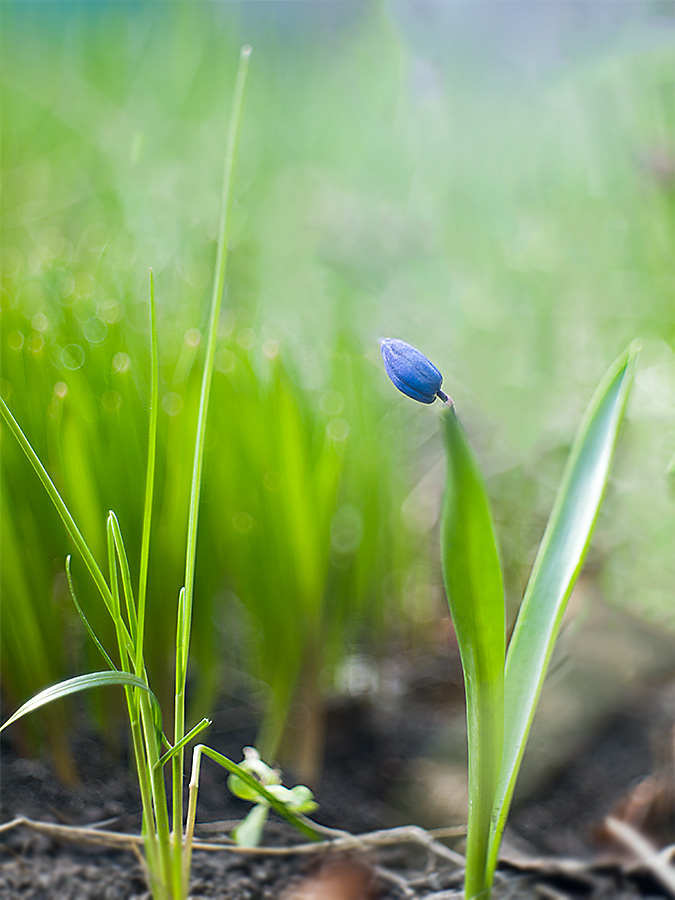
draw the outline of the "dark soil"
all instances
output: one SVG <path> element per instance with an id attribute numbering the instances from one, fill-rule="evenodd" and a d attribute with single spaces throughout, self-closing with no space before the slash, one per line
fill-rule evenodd
<path id="1" fill-rule="evenodd" d="M 645 692 L 590 736 L 582 753 L 559 772 L 535 798 L 525 798 L 513 812 L 494 898 L 617 900 L 649 900 L 672 896 L 648 862 L 639 862 L 606 833 L 604 817 L 611 813 L 659 846 L 670 845 L 672 832 L 672 761 L 655 760 L 647 737 L 651 720 L 662 723 L 669 686 Z M 423 754 L 440 712 L 458 702 L 456 684 L 440 680 L 434 692 L 427 683 L 421 696 L 412 685 L 394 706 L 355 700 L 334 705 L 329 717 L 326 766 L 316 792 L 320 805 L 316 821 L 357 834 L 424 820 L 424 812 L 400 808 L 410 761 Z M 398 900 L 415 897 L 437 900 L 461 899 L 461 866 L 434 857 L 421 847 L 402 843 L 344 855 L 322 850 L 311 855 L 251 856 L 229 851 L 195 853 L 190 897 L 229 900 Z M 14 756 L 10 737 L 1 744 L 2 822 L 8 822 L 17 816 L 64 825 L 104 825 L 109 830 L 138 834 L 140 828 L 139 799 L 133 773 L 113 758 L 93 736 L 80 733 L 73 746 L 82 783 L 64 787 L 46 762 Z M 149 897 L 140 859 L 131 851 L 117 850 L 39 833 L 24 825 L 0 833 L 0 900 L 138 900 Z M 248 807 L 230 796 L 222 769 L 204 762 L 198 816 L 200 824 L 241 818 Z M 236 760 L 254 737 L 254 721 L 247 706 L 238 706 L 219 715 L 209 733 L 209 743 Z M 284 824 L 273 820 L 265 834 L 266 845 L 291 845 L 300 839 Z M 286 773 L 285 783 L 295 783 L 292 773 Z"/>

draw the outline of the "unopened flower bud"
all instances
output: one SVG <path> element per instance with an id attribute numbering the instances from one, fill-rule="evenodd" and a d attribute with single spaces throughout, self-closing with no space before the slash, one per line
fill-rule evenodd
<path id="1" fill-rule="evenodd" d="M 381 339 L 381 348 L 385 369 L 395 387 L 410 398 L 426 404 L 432 404 L 437 396 L 444 402 L 449 398 L 441 390 L 443 378 L 439 370 L 419 351 L 404 341 L 396 339 Z"/>

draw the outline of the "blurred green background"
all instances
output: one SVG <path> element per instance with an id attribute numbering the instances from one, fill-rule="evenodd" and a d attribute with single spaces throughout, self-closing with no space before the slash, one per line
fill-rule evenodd
<path id="1" fill-rule="evenodd" d="M 226 693 L 248 692 L 261 701 L 261 751 L 298 760 L 293 734 L 312 734 L 305 772 L 320 758 L 322 708 L 355 652 L 375 661 L 392 652 L 436 652 L 445 611 L 439 584 L 436 525 L 444 467 L 435 414 L 395 394 L 379 363 L 379 337 L 399 337 L 419 347 L 441 369 L 484 468 L 496 514 L 511 612 L 518 602 L 582 410 L 606 365 L 636 336 L 643 340 L 640 372 L 588 569 L 604 602 L 675 635 L 675 517 L 669 465 L 675 449 L 675 2 L 356 2 L 8 2 L 2 3 L 2 393 L 49 470 L 100 562 L 104 559 L 105 514 L 115 509 L 133 562 L 139 556 L 149 386 L 148 269 L 155 271 L 162 377 L 158 484 L 151 566 L 149 669 L 161 698 L 170 697 L 176 602 L 182 582 L 190 465 L 217 224 L 224 139 L 239 47 L 254 46 L 236 185 L 235 222 L 210 417 L 198 558 L 192 673 L 195 714 L 204 715 Z M 71 548 L 60 522 L 16 445 L 2 437 L 2 696 L 7 712 L 46 684 L 97 665 L 68 598 L 63 560 Z M 81 601 L 103 639 L 113 637 L 79 560 L 73 562 Z M 69 759 L 56 712 L 45 718 L 51 745 L 65 772 Z M 34 748 L 44 731 L 35 721 L 23 737 Z"/>

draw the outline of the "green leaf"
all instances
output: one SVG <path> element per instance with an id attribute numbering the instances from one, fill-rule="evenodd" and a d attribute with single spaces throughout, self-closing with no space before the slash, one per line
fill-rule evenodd
<path id="1" fill-rule="evenodd" d="M 0 413 L 29 461 L 53 503 L 68 532 L 81 554 L 89 571 L 101 594 L 109 609 L 112 601 L 110 590 L 100 569 L 73 518 L 42 463 L 2 397 L 0 397 Z"/>
<path id="2" fill-rule="evenodd" d="M 184 747 L 192 741 L 206 728 L 212 724 L 212 720 L 204 717 L 200 722 L 189 731 L 177 745 L 169 745 L 167 750 L 159 760 L 154 764 L 154 768 L 160 769 L 178 753 L 182 751 Z"/>
<path id="3" fill-rule="evenodd" d="M 157 698 L 144 681 L 129 673 L 117 671 L 105 671 L 85 674 L 63 681 L 40 692 L 25 703 L 0 727 L 0 732 L 26 715 L 53 701 L 81 691 L 104 686 L 117 685 L 140 688 L 148 693 L 153 704 L 155 719 L 157 730 L 161 732 L 161 712 Z"/>
<path id="4" fill-rule="evenodd" d="M 230 775 L 227 780 L 227 786 L 229 791 L 237 798 L 245 801 L 254 802 L 260 800 L 260 794 L 258 790 L 245 783 L 236 775 Z"/>
<path id="5" fill-rule="evenodd" d="M 149 296 L 150 314 L 150 399 L 148 445 L 141 545 L 139 581 L 135 668 L 136 673 L 140 678 L 144 669 L 144 645 L 150 544 L 157 450 L 157 437 L 159 398 L 159 371 L 157 321 L 153 270 L 150 268 L 150 292 Z"/>
<path id="6" fill-rule="evenodd" d="M 200 393 L 188 513 L 184 591 L 181 602 L 183 607 L 179 618 L 177 639 L 179 646 L 177 654 L 174 711 L 174 745 L 179 745 L 185 734 L 185 700 L 188 654 L 192 625 L 197 545 L 197 537 L 209 401 L 212 385 L 221 308 L 224 293 L 232 220 L 234 172 L 239 142 L 244 104 L 244 97 L 251 47 L 247 45 L 241 49 L 226 143 L 218 241 L 204 365 Z M 183 802 L 182 797 L 184 764 L 183 753 L 173 756 L 173 808 L 175 822 L 182 817 Z"/>
<path id="7" fill-rule="evenodd" d="M 78 614 L 91 638 L 99 650 L 109 668 L 115 672 L 117 668 L 99 640 L 82 609 L 77 598 L 71 572 L 71 556 L 67 555 L 65 563 L 66 573 L 71 598 Z"/>
<path id="8" fill-rule="evenodd" d="M 80 552 L 87 568 L 97 586 L 107 608 L 114 620 L 115 616 L 113 599 L 111 591 L 91 551 L 65 503 L 46 470 L 23 431 L 2 397 L 0 397 L 0 413 L 29 461 L 55 507 L 71 538 Z M 131 637 L 123 625 L 123 634 L 127 647 L 132 648 Z"/>
<path id="9" fill-rule="evenodd" d="M 306 785 L 296 785 L 286 791 L 285 800 L 281 795 L 277 794 L 279 786 L 270 786 L 270 792 L 279 796 L 279 799 L 283 799 L 287 806 L 294 811 L 299 813 L 306 814 L 310 813 L 318 809 L 318 804 L 314 799 L 313 793 Z"/>
<path id="10" fill-rule="evenodd" d="M 271 786 L 281 786 L 280 773 L 272 768 L 262 760 L 256 748 L 247 746 L 244 750 L 244 760 L 238 764 L 240 769 L 250 774 L 256 782 L 262 785 L 269 790 Z M 231 774 L 228 778 L 228 788 L 234 796 L 247 801 L 257 801 L 261 798 L 259 791 L 252 788 L 235 774 Z"/>
<path id="11" fill-rule="evenodd" d="M 505 722 L 503 764 L 496 798 L 491 836 L 490 863 L 491 871 L 496 864 L 500 841 L 534 714 L 566 605 L 583 562 L 607 483 L 613 452 L 635 370 L 637 351 L 631 346 L 609 369 L 591 401 L 571 452 L 561 485 L 530 576 L 508 651 L 505 676 Z"/>
<path id="12" fill-rule="evenodd" d="M 490 886 L 485 880 L 492 805 L 500 770 L 502 742 L 505 647 L 505 613 L 502 576 L 488 501 L 480 473 L 462 428 L 451 405 L 445 404 L 442 416 L 443 428 L 448 464 L 442 523 L 442 558 L 444 582 L 461 657 L 466 690 L 469 779 L 469 801 L 465 892 L 467 898 L 486 894 Z"/>
<path id="13" fill-rule="evenodd" d="M 269 814 L 269 805 L 266 803 L 257 803 L 249 812 L 246 816 L 233 830 L 231 834 L 232 838 L 239 846 L 246 847 L 257 847 L 260 842 L 263 830 Z"/>

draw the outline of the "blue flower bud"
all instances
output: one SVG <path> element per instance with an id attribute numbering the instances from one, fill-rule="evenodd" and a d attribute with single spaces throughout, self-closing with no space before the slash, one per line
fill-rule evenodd
<path id="1" fill-rule="evenodd" d="M 443 380 L 440 371 L 419 351 L 404 341 L 396 339 L 381 339 L 381 350 L 386 372 L 396 388 L 409 397 L 423 403 L 432 404 L 437 396 L 445 402 L 449 398 L 440 390 Z"/>

